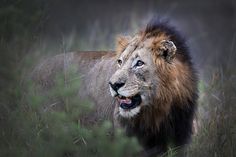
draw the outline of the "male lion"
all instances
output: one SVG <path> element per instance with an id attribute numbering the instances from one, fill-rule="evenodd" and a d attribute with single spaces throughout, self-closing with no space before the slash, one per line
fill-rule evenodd
<path id="1" fill-rule="evenodd" d="M 117 43 L 117 48 L 116 53 L 108 52 L 77 52 L 62 54 L 49 59 L 36 68 L 33 77 L 35 81 L 40 83 L 43 87 L 50 88 L 53 84 L 53 79 L 56 72 L 61 71 L 66 68 L 64 65 L 77 65 L 79 74 L 82 79 L 82 85 L 79 91 L 79 96 L 90 98 L 95 104 L 95 113 L 85 120 L 92 121 L 98 121 L 106 119 L 112 120 L 115 127 L 123 127 L 128 136 L 136 136 L 138 140 L 145 150 L 146 154 L 149 156 L 165 152 L 170 144 L 175 147 L 185 145 L 189 140 L 192 132 L 193 120 L 198 95 L 197 84 L 197 79 L 188 50 L 182 37 L 172 27 L 153 19 L 147 26 L 145 30 L 139 32 L 133 37 L 119 37 Z"/>

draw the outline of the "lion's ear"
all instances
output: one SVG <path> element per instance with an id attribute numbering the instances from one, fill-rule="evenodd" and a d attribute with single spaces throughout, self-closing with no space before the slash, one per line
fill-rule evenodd
<path id="1" fill-rule="evenodd" d="M 129 36 L 117 36 L 116 41 L 116 50 L 117 52 L 121 52 L 126 48 L 129 43 L 131 39 L 131 37 Z"/>
<path id="2" fill-rule="evenodd" d="M 163 55 L 163 57 L 167 62 L 171 62 L 172 60 L 175 56 L 177 48 L 176 47 L 174 43 L 175 42 L 173 42 L 169 40 L 162 40 L 160 43 L 159 52 L 162 57 Z"/>

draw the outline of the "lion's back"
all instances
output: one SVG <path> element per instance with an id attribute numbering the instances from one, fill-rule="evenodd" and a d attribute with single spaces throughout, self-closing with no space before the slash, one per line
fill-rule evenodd
<path id="1" fill-rule="evenodd" d="M 100 61 L 102 57 L 108 55 L 109 57 L 111 52 L 100 51 L 102 52 L 96 51 L 91 51 L 86 52 L 82 51 L 83 52 L 72 52 L 61 54 L 59 54 L 50 58 L 45 59 L 41 61 L 40 62 L 34 69 L 32 73 L 31 72 L 30 77 L 34 82 L 34 83 L 38 84 L 44 88 L 48 89 L 54 85 L 54 83 L 56 75 L 60 74 L 61 73 L 65 73 L 68 69 L 73 68 L 77 71 L 82 75 L 83 75 L 91 69 L 94 65 L 96 63 Z"/>

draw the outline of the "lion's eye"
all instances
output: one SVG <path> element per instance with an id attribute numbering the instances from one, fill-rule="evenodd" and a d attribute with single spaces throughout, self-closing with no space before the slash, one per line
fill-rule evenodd
<path id="1" fill-rule="evenodd" d="M 135 66 L 140 66 L 144 65 L 144 62 L 140 60 L 138 60 Z"/>
<path id="2" fill-rule="evenodd" d="M 118 59 L 117 62 L 120 66 L 122 64 L 122 60 L 120 59 Z"/>

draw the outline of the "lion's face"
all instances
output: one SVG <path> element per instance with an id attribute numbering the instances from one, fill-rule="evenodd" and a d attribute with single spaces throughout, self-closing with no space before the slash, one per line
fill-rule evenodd
<path id="1" fill-rule="evenodd" d="M 153 58 L 153 55 L 151 46 L 153 43 L 149 40 L 144 41 L 140 42 L 138 38 L 134 38 L 129 41 L 118 55 L 117 60 L 117 64 L 118 68 L 116 72 L 112 76 L 109 83 L 110 85 L 110 91 L 112 96 L 115 97 L 118 103 L 119 110 L 119 114 L 124 117 L 128 118 L 132 117 L 136 115 L 140 112 L 141 108 L 152 104 L 153 98 L 158 91 L 159 83 L 159 79 Z M 159 41 L 159 46 L 158 51 L 166 51 L 168 47 L 162 47 L 168 42 L 169 42 L 170 46 L 174 46 L 172 42 L 166 40 Z"/>

